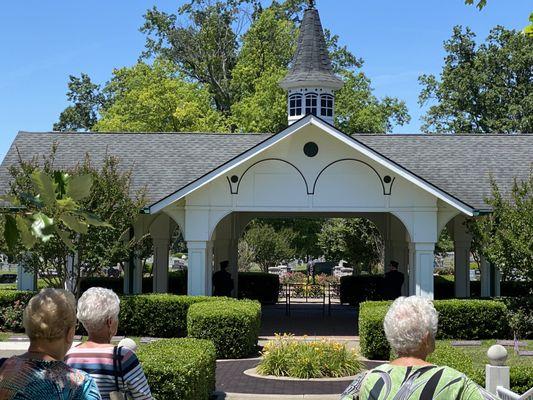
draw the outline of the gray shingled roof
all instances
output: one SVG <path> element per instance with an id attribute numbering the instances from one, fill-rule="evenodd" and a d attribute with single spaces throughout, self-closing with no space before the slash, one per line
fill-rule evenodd
<path id="1" fill-rule="evenodd" d="M 72 167 L 83 161 L 88 152 L 92 162 L 97 168 L 101 165 L 106 153 L 120 158 L 120 166 L 125 170 L 133 169 L 132 192 L 145 188 L 150 203 L 161 199 L 216 168 L 269 137 L 270 135 L 247 134 L 243 135 L 204 134 L 198 133 L 191 134 L 181 133 L 168 134 L 160 133 L 133 134 L 123 133 L 106 134 L 100 133 L 36 133 L 20 132 L 16 137 L 0 167 L 0 193 L 5 191 L 9 177 L 8 166 L 18 163 L 17 148 L 23 158 L 29 160 L 36 156 L 49 155 L 54 141 L 58 146 L 55 164 L 59 169 Z"/>
<path id="2" fill-rule="evenodd" d="M 33 133 L 21 132 L 17 136 L 0 167 L 0 192 L 4 192 L 9 182 L 8 166 L 16 164 L 18 159 L 17 150 L 24 159 L 49 154 L 52 144 L 57 143 L 56 167 L 61 168 L 72 167 L 84 159 L 86 153 L 90 153 L 93 163 L 98 167 L 107 153 L 121 158 L 121 166 L 125 169 L 133 168 L 133 191 L 146 187 L 150 203 L 158 201 L 191 183 L 271 136 L 267 134 L 222 135 L 218 134 L 96 134 L 74 133 Z M 488 209 L 483 199 L 490 195 L 490 176 L 492 175 L 503 190 L 508 192 L 514 177 L 526 179 L 533 164 L 533 135 L 519 135 L 353 135 L 354 139 L 364 144 L 432 184 L 476 209 Z"/>
<path id="3" fill-rule="evenodd" d="M 528 179 L 533 163 L 533 134 L 507 135 L 494 135 L 355 135 L 355 139 L 361 142 L 444 191 L 477 210 L 488 210 L 485 200 L 491 193 L 491 175 L 503 192 L 509 193 L 515 177 L 520 180 Z"/>
<path id="4" fill-rule="evenodd" d="M 304 16 L 301 24 L 298 42 L 297 49 L 288 74 L 281 82 L 281 87 L 287 87 L 311 81 L 318 81 L 331 85 L 335 88 L 341 87 L 343 83 L 334 73 L 328 51 L 320 18 L 318 11 L 314 8 L 309 8 L 304 12 Z"/>

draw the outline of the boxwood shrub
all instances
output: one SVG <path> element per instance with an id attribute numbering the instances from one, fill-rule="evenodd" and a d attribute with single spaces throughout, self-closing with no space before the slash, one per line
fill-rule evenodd
<path id="1" fill-rule="evenodd" d="M 245 299 L 256 300 L 264 304 L 274 304 L 278 302 L 278 298 L 280 287 L 279 277 L 276 275 L 267 273 L 247 272 L 241 272 L 238 276 L 238 298 Z"/>
<path id="2" fill-rule="evenodd" d="M 256 350 L 261 320 L 261 304 L 255 301 L 245 300 L 232 300 L 228 299 L 213 301 L 208 303 L 204 302 L 191 305 L 187 317 L 187 328 L 189 337 L 212 340 L 217 352 L 217 357 L 221 359 L 231 359 L 242 358 L 251 355 Z"/>
<path id="3" fill-rule="evenodd" d="M 216 353 L 213 343 L 209 341 L 185 338 L 186 339 L 166 339 L 141 346 L 138 351 L 138 356 L 142 365 L 153 395 L 157 400 L 208 400 L 215 389 Z"/>
<path id="4" fill-rule="evenodd" d="M 491 300 L 435 300 L 434 304 L 439 314 L 439 327 L 437 339 L 478 339 L 505 338 L 510 337 L 510 329 L 507 317 L 507 308 L 503 302 Z M 383 330 L 383 320 L 391 302 L 367 302 L 360 305 L 359 322 L 359 331 L 362 355 L 371 359 L 389 359 L 390 349 Z"/>
<path id="5" fill-rule="evenodd" d="M 167 338 L 174 337 L 187 337 L 187 314 L 190 306 L 197 303 L 214 301 L 217 298 L 209 297 L 179 296 L 167 294 L 151 294 L 149 295 L 140 295 L 122 296 L 120 306 L 121 310 L 119 316 L 119 332 L 126 335 L 135 336 L 147 336 Z"/>
<path id="6" fill-rule="evenodd" d="M 428 361 L 437 365 L 445 365 L 462 372 L 481 386 L 485 387 L 485 371 L 483 367 L 475 366 L 471 356 L 467 354 L 459 348 L 454 347 L 447 343 L 440 342 L 437 345 L 435 352 L 428 357 Z M 521 394 L 533 387 L 533 375 L 529 366 L 522 365 L 520 366 L 511 366 L 510 371 L 510 378 L 511 390 L 517 393 Z"/>

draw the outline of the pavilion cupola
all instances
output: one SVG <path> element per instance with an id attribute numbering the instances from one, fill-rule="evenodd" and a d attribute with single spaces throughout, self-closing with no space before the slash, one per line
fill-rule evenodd
<path id="1" fill-rule="evenodd" d="M 319 14 L 313 0 L 309 0 L 309 5 L 304 14 L 301 26 L 296 52 L 287 75 L 279 85 L 288 92 L 288 120 L 290 125 L 308 114 L 316 115 L 331 124 L 334 124 L 335 108 L 335 92 L 343 87 L 343 81 L 334 74 Z"/>

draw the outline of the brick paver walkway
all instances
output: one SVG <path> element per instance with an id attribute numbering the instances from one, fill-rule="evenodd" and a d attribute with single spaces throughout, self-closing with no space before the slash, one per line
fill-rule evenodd
<path id="1" fill-rule="evenodd" d="M 221 361 L 217 362 L 216 380 L 216 390 L 220 392 L 233 393 L 256 394 L 300 395 L 307 394 L 341 394 L 349 384 L 350 380 L 345 381 L 317 382 L 282 381 L 258 378 L 248 376 L 243 373 L 246 370 L 256 367 L 260 360 L 239 360 L 235 361 Z"/>

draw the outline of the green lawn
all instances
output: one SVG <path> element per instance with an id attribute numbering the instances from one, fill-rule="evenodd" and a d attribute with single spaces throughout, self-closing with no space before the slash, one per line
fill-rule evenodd
<path id="1" fill-rule="evenodd" d="M 482 342 L 482 346 L 478 347 L 458 347 L 471 358 L 475 367 L 479 367 L 484 368 L 488 361 L 487 354 L 486 356 L 487 351 L 492 345 L 496 344 L 496 340 L 487 340 Z M 533 357 L 522 357 L 515 354 L 512 347 L 506 347 L 508 351 L 508 355 L 507 366 L 527 366 L 533 368 Z M 520 347 L 521 350 L 526 350 L 533 351 L 533 340 L 520 341 L 527 343 L 527 347 Z"/>

